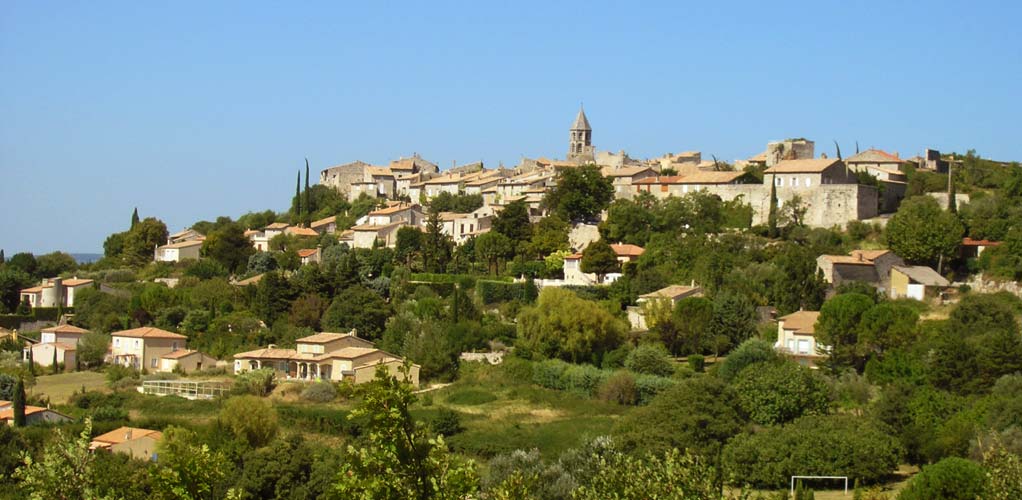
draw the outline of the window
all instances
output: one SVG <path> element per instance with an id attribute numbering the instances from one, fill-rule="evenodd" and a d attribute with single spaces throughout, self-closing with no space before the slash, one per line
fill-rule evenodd
<path id="1" fill-rule="evenodd" d="M 140 340 L 137 340 L 136 338 L 135 343 L 135 347 L 139 347 L 140 345 Z"/>
<path id="2" fill-rule="evenodd" d="M 172 344 L 172 351 L 174 351 L 178 350 L 177 343 L 175 340 Z"/>
<path id="3" fill-rule="evenodd" d="M 781 177 L 777 177 L 776 176 L 775 181 L 776 186 L 780 187 L 783 186 L 783 180 Z"/>
<path id="4" fill-rule="evenodd" d="M 795 340 L 793 339 L 788 339 L 787 344 L 788 351 L 795 352 Z"/>
<path id="5" fill-rule="evenodd" d="M 120 338 L 115 338 L 114 341 L 114 345 L 117 347 L 121 346 L 120 345 Z"/>
<path id="6" fill-rule="evenodd" d="M 158 359 L 156 358 L 151 358 L 151 368 L 157 368 Z"/>
<path id="7" fill-rule="evenodd" d="M 799 354 L 809 354 L 809 341 L 807 340 L 799 340 L 798 343 L 799 348 L 798 351 Z"/>
<path id="8" fill-rule="evenodd" d="M 791 186 L 794 187 L 798 187 L 798 181 L 797 177 L 792 177 L 791 180 Z"/>
<path id="9" fill-rule="evenodd" d="M 806 187 L 810 187 L 811 185 L 811 178 L 807 177 L 805 180 L 805 185 Z"/>

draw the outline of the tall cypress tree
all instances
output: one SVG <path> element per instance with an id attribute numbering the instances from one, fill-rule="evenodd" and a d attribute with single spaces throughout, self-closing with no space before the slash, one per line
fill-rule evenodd
<path id="1" fill-rule="evenodd" d="M 17 427 L 21 427 L 25 426 L 25 408 L 26 398 L 23 379 L 20 376 L 16 384 L 13 396 L 13 409 L 14 425 Z"/>
<path id="2" fill-rule="evenodd" d="M 5 262 L 5 257 L 4 250 L 2 249 L 0 249 L 0 264 L 4 264 Z"/>
<path id="3" fill-rule="evenodd" d="M 306 164 L 305 175 L 305 192 L 304 207 L 305 213 L 304 222 L 307 227 L 311 221 L 311 203 L 310 180 L 309 181 L 310 169 L 307 157 L 305 160 Z"/>
<path id="4" fill-rule="evenodd" d="M 28 353 L 28 361 L 29 369 L 30 373 L 34 376 L 36 375 L 35 371 L 35 367 L 33 350 L 29 348 Z"/>
<path id="5" fill-rule="evenodd" d="M 140 222 L 140 218 L 138 212 L 137 207 L 135 207 L 132 215 L 131 224 L 131 228 L 133 228 Z"/>
<path id="6" fill-rule="evenodd" d="M 52 369 L 54 374 L 55 374 L 59 373 L 58 362 L 57 350 L 55 346 L 53 350 L 52 365 Z"/>
<path id="7" fill-rule="evenodd" d="M 772 178 L 771 183 L 770 205 L 768 215 L 768 224 L 770 237 L 777 237 L 778 233 L 777 222 L 778 217 L 777 208 L 776 181 Z"/>

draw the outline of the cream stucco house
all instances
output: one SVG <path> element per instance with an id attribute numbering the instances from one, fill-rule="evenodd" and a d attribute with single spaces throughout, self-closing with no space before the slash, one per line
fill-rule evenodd
<path id="1" fill-rule="evenodd" d="M 815 325 L 819 317 L 819 311 L 798 311 L 778 319 L 778 338 L 774 347 L 779 351 L 794 358 L 804 365 L 815 366 L 815 361 L 826 356 L 830 348 L 826 345 L 818 344 L 815 335 Z"/>
<path id="2" fill-rule="evenodd" d="M 136 459 L 143 460 L 155 460 L 156 448 L 162 437 L 162 432 L 141 428 L 122 427 L 96 437 L 91 441 L 90 450 L 103 450 L 116 453 L 125 453 Z"/>
<path id="3" fill-rule="evenodd" d="M 111 334 L 111 345 L 109 357 L 113 363 L 138 369 L 144 369 L 152 371 L 161 371 L 162 365 L 160 360 L 166 355 L 185 349 L 187 340 L 186 336 L 152 327 L 139 328 L 115 332 Z"/>
<path id="4" fill-rule="evenodd" d="M 86 288 L 94 287 L 94 281 L 90 279 L 80 279 L 76 278 L 64 279 L 57 277 L 42 280 L 41 284 L 37 286 L 20 290 L 20 301 L 29 303 L 30 307 L 73 307 L 76 293 Z"/>
<path id="5" fill-rule="evenodd" d="M 354 331 L 345 334 L 323 332 L 296 340 L 296 349 L 282 349 L 272 345 L 262 349 L 239 353 L 234 356 L 234 373 L 264 368 L 271 368 L 284 378 L 303 380 L 316 380 L 351 381 L 356 384 L 371 381 L 375 376 L 376 370 L 382 366 L 392 374 L 401 378 L 400 369 L 406 361 L 402 358 L 376 348 L 372 342 L 359 338 Z M 409 373 L 409 382 L 416 387 L 419 382 L 419 366 L 412 364 Z"/>

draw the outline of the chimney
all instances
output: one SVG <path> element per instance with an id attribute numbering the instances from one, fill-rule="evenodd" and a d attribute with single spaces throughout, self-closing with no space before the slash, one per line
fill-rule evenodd
<path id="1" fill-rule="evenodd" d="M 128 428 L 125 434 L 125 441 L 127 441 L 131 439 L 132 432 L 132 428 Z"/>
<path id="2" fill-rule="evenodd" d="M 276 348 L 276 344 L 268 344 L 267 348 L 269 349 L 273 349 Z"/>

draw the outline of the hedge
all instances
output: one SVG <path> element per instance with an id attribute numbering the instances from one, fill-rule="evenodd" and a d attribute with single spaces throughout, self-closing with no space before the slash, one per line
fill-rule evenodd
<path id="1" fill-rule="evenodd" d="M 7 315 L 0 315 L 0 327 L 2 327 L 11 330 L 20 329 L 21 324 L 24 322 L 28 322 L 33 321 L 34 317 L 30 315 L 5 314 Z"/>
<path id="2" fill-rule="evenodd" d="M 59 314 L 64 313 L 64 314 L 73 313 L 73 308 L 40 307 L 35 307 L 32 311 L 34 318 L 40 321 L 57 321 L 59 318 Z"/>
<path id="3" fill-rule="evenodd" d="M 527 302 L 535 301 L 538 296 L 538 290 L 533 281 L 529 280 L 524 282 L 514 283 L 490 280 L 478 280 L 476 286 L 477 293 L 484 304 L 490 304 L 498 302 L 506 302 L 514 300 L 519 300 Z"/>
<path id="4" fill-rule="evenodd" d="M 571 392 L 584 397 L 594 397 L 598 395 L 600 389 L 612 375 L 613 371 L 600 369 L 590 365 L 577 365 L 565 362 L 561 360 L 551 359 L 533 364 L 533 382 L 546 388 Z M 636 375 L 635 380 L 639 404 L 647 404 L 659 393 L 674 385 L 678 382 L 671 378 L 648 375 Z"/>
<path id="5" fill-rule="evenodd" d="M 597 301 L 609 299 L 609 287 L 605 286 L 566 285 L 561 288 L 571 291 L 581 298 L 586 300 Z"/>

